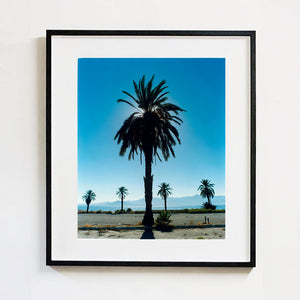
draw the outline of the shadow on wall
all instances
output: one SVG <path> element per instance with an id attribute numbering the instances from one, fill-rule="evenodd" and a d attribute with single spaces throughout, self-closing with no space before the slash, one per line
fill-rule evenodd
<path id="1" fill-rule="evenodd" d="M 37 118 L 38 146 L 37 166 L 38 178 L 39 183 L 37 188 L 38 192 L 36 207 L 38 209 L 37 214 L 39 215 L 37 227 L 40 231 L 36 233 L 39 235 L 40 246 L 38 250 L 39 252 L 40 269 L 44 271 L 46 260 L 46 38 L 38 38 L 33 40 L 36 61 L 35 62 L 35 93 L 36 109 L 37 113 L 36 118 Z"/>

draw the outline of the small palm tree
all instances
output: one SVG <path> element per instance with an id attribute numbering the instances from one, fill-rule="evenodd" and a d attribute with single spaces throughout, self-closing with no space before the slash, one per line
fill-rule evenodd
<path id="1" fill-rule="evenodd" d="M 167 211 L 167 197 L 171 195 L 172 194 L 171 190 L 173 189 L 169 187 L 171 186 L 170 185 L 164 182 L 160 184 L 159 187 L 160 188 L 157 194 L 157 195 L 162 197 L 164 200 L 165 211 Z"/>
<path id="2" fill-rule="evenodd" d="M 89 209 L 89 207 L 90 203 L 96 199 L 96 194 L 91 190 L 87 190 L 83 196 L 82 197 L 83 201 L 85 202 L 87 206 L 87 210 L 86 213 L 88 213 Z"/>
<path id="3" fill-rule="evenodd" d="M 123 186 L 121 187 L 119 187 L 116 193 L 121 200 L 121 212 L 123 212 L 123 200 L 124 200 L 126 195 L 128 195 L 128 190 Z"/>
<path id="4" fill-rule="evenodd" d="M 201 183 L 197 190 L 200 190 L 200 196 L 203 198 L 207 198 L 207 201 L 210 206 L 211 204 L 211 199 L 214 197 L 215 193 L 214 188 L 214 184 L 209 181 L 211 180 L 206 179 L 202 179 L 200 183 Z"/>
<path id="5" fill-rule="evenodd" d="M 173 123 L 181 125 L 182 121 L 177 115 L 184 110 L 174 104 L 167 102 L 168 98 L 166 95 L 170 92 L 164 91 L 167 87 L 164 79 L 157 86 L 152 87 L 154 75 L 146 85 L 144 75 L 141 80 L 137 83 L 133 81 L 136 96 L 132 95 L 125 91 L 122 92 L 133 100 L 131 101 L 120 99 L 117 102 L 122 102 L 127 104 L 136 109 L 124 122 L 115 137 L 118 144 L 121 144 L 119 155 L 123 157 L 128 149 L 129 151 L 128 159 L 134 159 L 134 155 L 140 155 L 141 162 L 144 154 L 145 168 L 144 184 L 146 209 L 142 223 L 146 226 L 152 226 L 154 223 L 152 208 L 153 183 L 152 166 L 153 158 L 157 157 L 161 162 L 161 158 L 158 149 L 166 162 L 171 155 L 175 158 L 174 147 L 178 142 L 180 144 L 179 134 Z"/>

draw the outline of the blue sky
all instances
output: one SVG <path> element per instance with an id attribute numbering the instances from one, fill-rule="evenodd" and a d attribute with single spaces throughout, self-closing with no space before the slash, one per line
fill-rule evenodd
<path id="1" fill-rule="evenodd" d="M 144 187 L 143 183 L 144 169 L 144 164 L 140 164 L 139 158 L 129 161 L 126 155 L 120 158 L 119 153 L 120 146 L 114 139 L 115 134 L 122 125 L 123 121 L 135 110 L 125 103 L 117 103 L 118 98 L 130 100 L 121 90 L 134 94 L 133 80 L 137 81 L 145 74 L 147 83 L 153 74 L 155 75 L 154 85 L 165 79 L 168 83 L 168 101 L 178 105 L 187 111 L 180 114 L 184 124 L 177 126 L 182 144 L 174 147 L 176 158 L 170 157 L 168 161 L 161 162 L 157 160 L 153 165 L 154 180 L 153 185 L 153 196 L 157 195 L 158 185 L 162 182 L 168 182 L 173 189 L 173 196 L 178 197 L 195 195 L 201 179 L 210 179 L 215 185 L 216 195 L 225 195 L 225 59 L 221 58 L 117 58 L 79 58 L 78 63 L 78 202 L 82 203 L 81 197 L 86 190 L 91 189 L 97 194 L 96 202 L 113 201 L 118 200 L 116 193 L 117 188 L 125 185 L 130 193 L 125 200 L 136 200 L 144 197 Z"/>

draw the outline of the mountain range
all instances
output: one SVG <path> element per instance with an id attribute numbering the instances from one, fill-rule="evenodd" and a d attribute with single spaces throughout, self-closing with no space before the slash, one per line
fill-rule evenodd
<path id="1" fill-rule="evenodd" d="M 170 209 L 198 208 L 200 208 L 202 204 L 208 200 L 203 198 L 198 195 L 193 196 L 177 197 L 169 197 L 167 200 L 167 207 Z M 115 210 L 120 209 L 120 201 L 109 202 L 93 203 L 90 204 L 90 210 L 104 210 L 102 211 Z M 145 202 L 144 198 L 137 200 L 124 200 L 124 209 L 130 208 L 134 210 L 145 210 Z M 225 209 L 225 196 L 215 196 L 212 200 L 212 204 L 216 205 L 218 209 Z M 159 209 L 164 207 L 164 201 L 162 198 L 154 197 L 152 201 L 152 205 L 153 209 Z M 83 202 L 82 204 L 78 204 L 78 209 L 82 210 L 86 210 L 86 206 Z"/>

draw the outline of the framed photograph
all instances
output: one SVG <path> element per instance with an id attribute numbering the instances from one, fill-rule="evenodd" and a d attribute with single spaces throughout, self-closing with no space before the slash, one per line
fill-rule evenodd
<path id="1" fill-rule="evenodd" d="M 222 267 L 255 267 L 255 52 L 255 31 L 119 31 L 47 30 L 47 243 L 47 265 L 167 266 Z"/>

